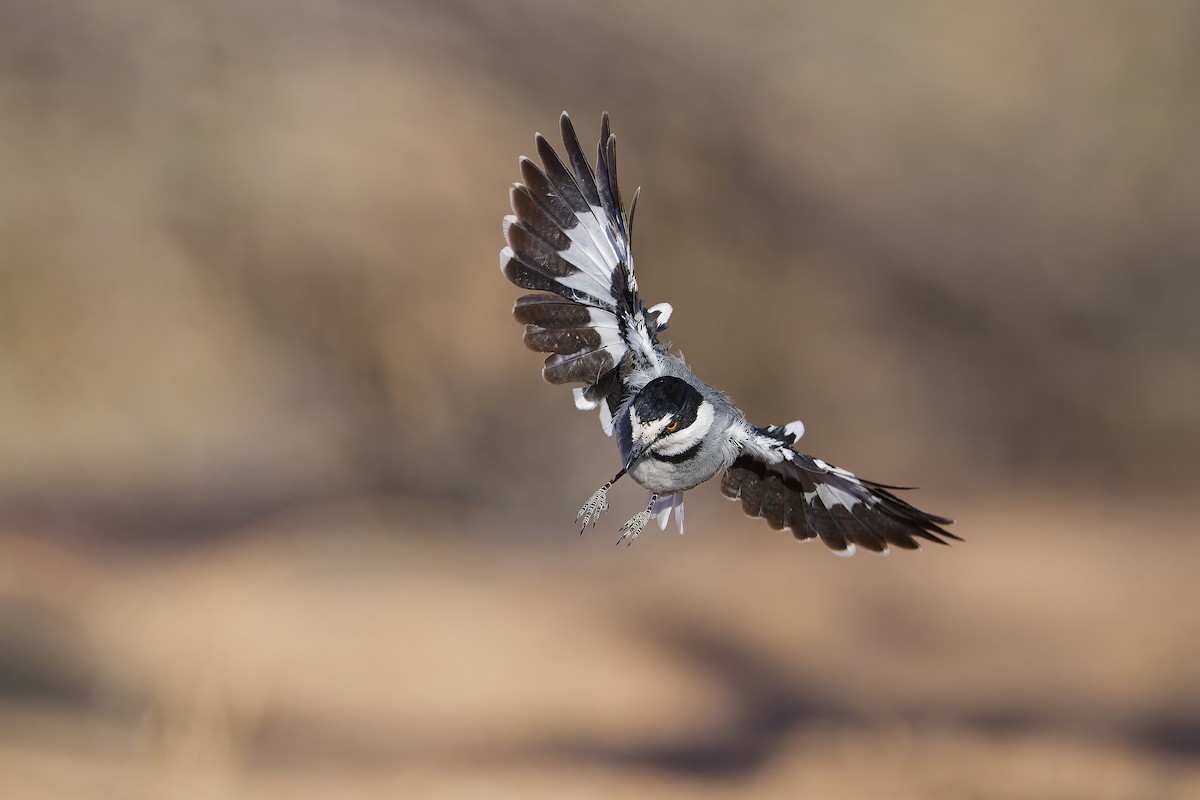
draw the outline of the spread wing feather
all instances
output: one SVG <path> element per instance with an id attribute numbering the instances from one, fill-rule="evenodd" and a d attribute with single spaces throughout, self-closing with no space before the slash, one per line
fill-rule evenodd
<path id="1" fill-rule="evenodd" d="M 747 515 L 764 518 L 774 530 L 789 528 L 797 539 L 805 540 L 817 537 L 838 554 L 852 555 L 858 547 L 885 554 L 891 545 L 905 549 L 919 549 L 919 539 L 947 545 L 946 539 L 960 540 L 942 526 L 952 524 L 952 520 L 919 510 L 888 490 L 896 488 L 865 480 L 794 449 L 795 435 L 776 425 L 763 429 L 747 425 L 737 436 L 743 452 L 724 473 L 721 490 L 730 499 L 739 499 Z"/>
<path id="2" fill-rule="evenodd" d="M 502 273 L 517 286 L 543 293 L 518 297 L 513 316 L 526 326 L 524 341 L 529 348 L 548 354 L 542 376 L 551 383 L 582 382 L 585 386 L 574 390 L 577 408 L 592 409 L 605 400 L 611 417 L 627 389 L 621 377 L 638 368 L 654 370 L 665 352 L 657 340 L 669 312 L 665 305 L 648 311 L 638 296 L 630 245 L 630 219 L 623 208 L 616 173 L 616 143 L 606 114 L 602 116 L 595 172 L 584 154 L 569 117 L 564 113 L 560 120 L 565 162 L 540 133 L 534 138 L 541 167 L 526 157 L 520 159 L 521 182 L 514 184 L 509 194 L 513 213 L 504 219 L 505 246 L 500 257 Z"/>

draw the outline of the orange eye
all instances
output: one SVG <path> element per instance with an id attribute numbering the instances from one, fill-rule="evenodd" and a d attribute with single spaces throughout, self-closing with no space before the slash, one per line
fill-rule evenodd
<path id="1" fill-rule="evenodd" d="M 679 425 L 678 420 L 672 420 L 665 428 L 668 432 L 672 432 L 678 429 Z"/>

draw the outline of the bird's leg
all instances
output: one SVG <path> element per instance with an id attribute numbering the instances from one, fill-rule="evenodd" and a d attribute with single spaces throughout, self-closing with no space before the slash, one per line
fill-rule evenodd
<path id="1" fill-rule="evenodd" d="M 622 469 L 609 481 L 593 494 L 578 512 L 576 522 L 581 522 L 581 536 L 590 523 L 594 527 L 600 516 L 608 510 L 607 492 L 617 480 L 625 474 L 626 470 Z"/>
<path id="2" fill-rule="evenodd" d="M 631 544 L 645 528 L 649 523 L 652 517 L 652 509 L 659 496 L 657 493 L 652 493 L 648 504 L 645 510 L 637 514 L 623 525 L 620 530 L 623 532 L 617 543 L 628 540 L 627 544 Z"/>

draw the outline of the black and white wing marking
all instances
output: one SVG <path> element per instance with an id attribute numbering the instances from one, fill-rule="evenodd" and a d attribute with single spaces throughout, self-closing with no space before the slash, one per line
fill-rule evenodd
<path id="1" fill-rule="evenodd" d="M 793 447 L 796 437 L 789 427 L 773 426 L 763 429 L 748 426 L 736 434 L 743 451 L 722 477 L 722 492 L 731 499 L 740 499 L 747 515 L 764 518 L 774 530 L 790 528 L 797 539 L 806 540 L 817 536 L 838 555 L 852 555 L 858 547 L 885 554 L 891 545 L 904 549 L 919 549 L 918 539 L 947 544 L 943 538 L 962 540 L 942 527 L 953 521 L 920 510 L 894 495 L 889 489 L 900 489 L 861 479 L 847 471 L 801 453 Z"/>
<path id="2" fill-rule="evenodd" d="M 600 417 L 611 434 L 611 417 L 624 393 L 622 363 L 632 358 L 632 368 L 658 373 L 664 350 L 655 337 L 664 329 L 671 309 L 666 303 L 647 310 L 638 296 L 631 251 L 631 215 L 626 215 L 619 192 L 616 169 L 616 141 L 603 114 L 595 173 L 583 152 L 569 117 L 564 112 L 559 123 L 569 168 L 540 133 L 534 138 L 542 167 L 522 155 L 520 162 L 522 179 L 509 191 L 513 214 L 504 217 L 505 248 L 499 253 L 502 272 L 514 285 L 539 292 L 516 299 L 514 319 L 526 325 L 524 341 L 533 350 L 549 354 L 543 369 L 543 378 L 550 383 L 582 382 L 585 386 L 574 390 L 576 407 L 588 411 L 607 399 Z"/>

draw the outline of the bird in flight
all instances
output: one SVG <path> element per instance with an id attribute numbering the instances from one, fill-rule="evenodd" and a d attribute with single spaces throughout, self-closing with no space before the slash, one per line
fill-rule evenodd
<path id="1" fill-rule="evenodd" d="M 774 530 L 790 529 L 797 540 L 819 538 L 836 554 L 851 555 L 860 547 L 886 555 L 891 547 L 919 550 L 921 540 L 944 544 L 959 537 L 943 528 L 953 521 L 918 509 L 892 492 L 902 488 L 869 481 L 795 449 L 804 429 L 802 422 L 756 428 L 723 393 L 701 380 L 657 338 L 666 328 L 673 309 L 667 302 L 646 307 L 639 295 L 631 248 L 631 225 L 639 193 L 635 191 L 627 214 L 618 188 L 615 138 L 604 113 L 594 169 L 585 156 L 567 113 L 560 120 L 565 162 L 541 134 L 534 136 L 541 167 L 523 155 L 519 162 L 521 178 L 509 191 L 513 213 L 503 219 L 506 246 L 500 252 L 501 271 L 508 280 L 531 293 L 517 298 L 513 314 L 525 326 L 524 343 L 533 350 L 547 354 L 542 375 L 550 384 L 580 383 L 573 391 L 577 409 L 598 410 L 603 431 L 616 439 L 622 468 L 587 500 L 576 517 L 582 532 L 608 510 L 607 490 L 625 474 L 650 492 L 648 505 L 622 526 L 619 541 L 633 542 L 655 516 L 665 531 L 673 510 L 680 533 L 684 528 L 683 492 L 722 474 L 721 490 L 729 499 L 740 499 L 747 515 L 764 518 Z"/>

